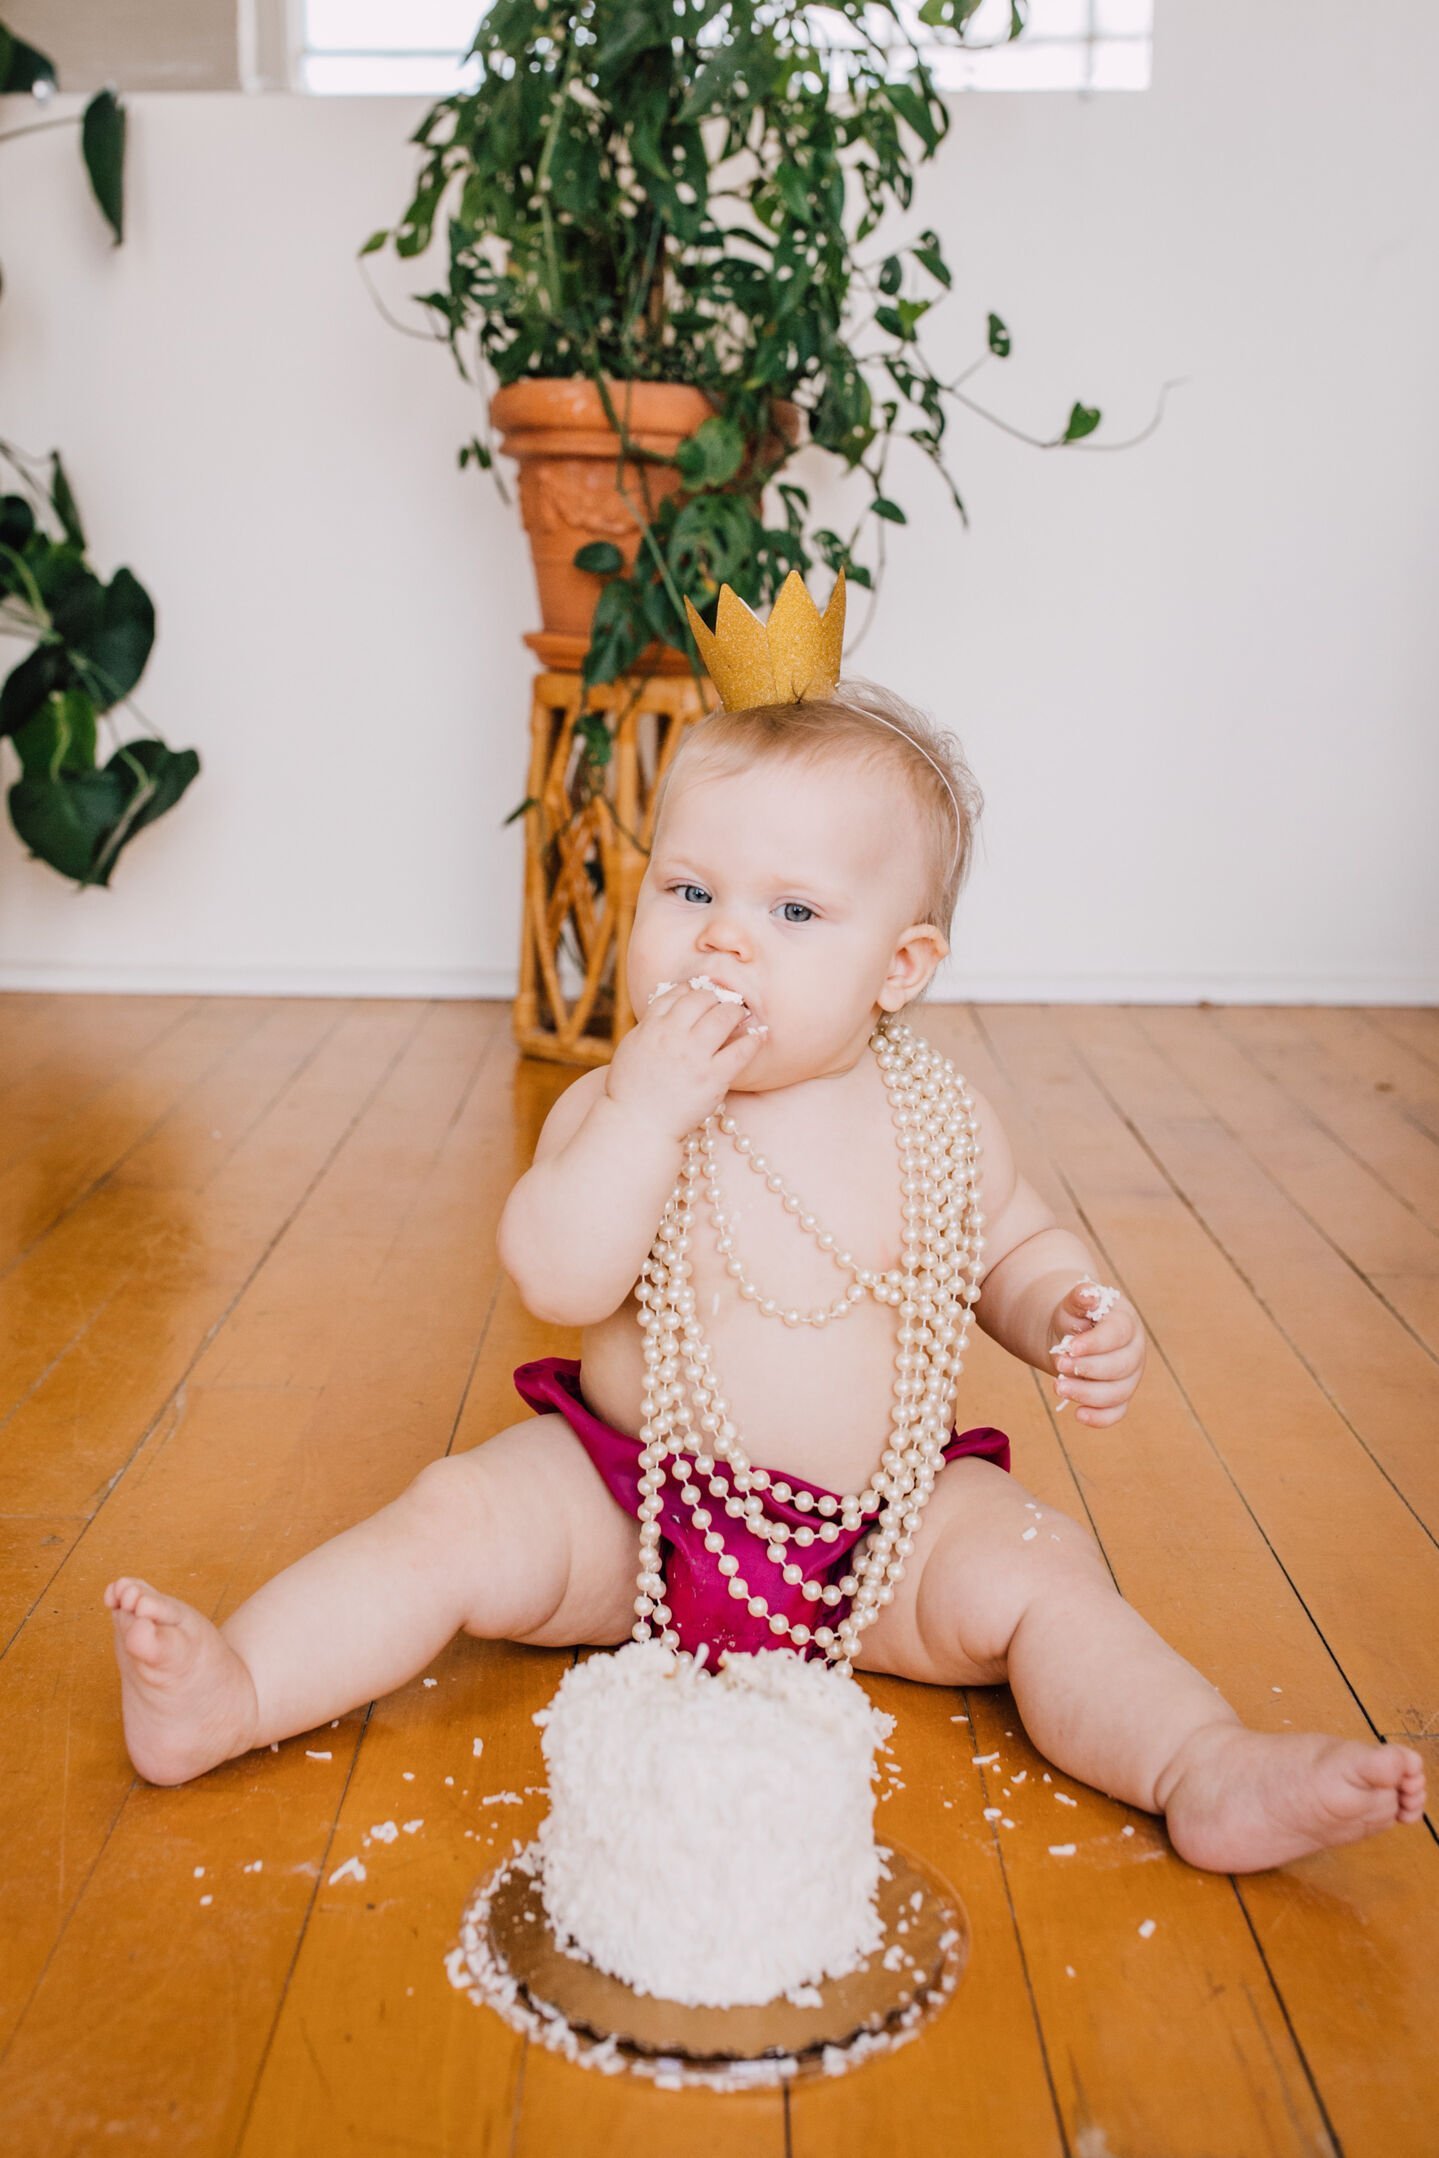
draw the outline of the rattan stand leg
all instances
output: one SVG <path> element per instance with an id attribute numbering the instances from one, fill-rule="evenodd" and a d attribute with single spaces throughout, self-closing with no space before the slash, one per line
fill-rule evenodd
<path id="1" fill-rule="evenodd" d="M 578 673 L 546 671 L 535 679 L 531 716 L 524 900 L 519 989 L 513 1012 L 514 1037 L 526 1055 L 588 1067 L 605 1063 L 634 1019 L 624 983 L 629 934 L 652 837 L 656 795 L 683 733 L 709 710 L 693 677 L 660 675 L 593 687 L 584 701 Z M 581 709 L 606 715 L 614 750 L 592 793 L 581 780 Z"/>

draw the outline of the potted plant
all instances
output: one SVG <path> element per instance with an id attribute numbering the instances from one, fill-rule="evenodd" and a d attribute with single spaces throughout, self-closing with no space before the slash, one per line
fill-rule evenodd
<path id="1" fill-rule="evenodd" d="M 853 583 L 874 588 L 875 574 L 854 552 L 868 520 L 883 524 L 907 522 L 884 477 L 892 442 L 908 438 L 932 461 L 962 519 L 965 507 L 941 454 L 949 401 L 973 407 L 961 388 L 976 368 L 942 383 L 921 353 L 920 323 L 953 280 L 935 231 L 868 261 L 862 249 L 888 208 L 910 206 L 915 168 L 936 153 L 951 118 L 905 22 L 905 0 L 679 0 L 494 0 L 468 51 L 481 64 L 477 87 L 440 99 L 411 138 L 426 152 L 413 197 L 396 227 L 372 234 L 362 251 L 422 255 L 442 218 L 449 264 L 442 286 L 416 295 L 467 380 L 493 376 L 492 423 L 522 455 L 522 492 L 548 608 L 559 568 L 569 583 L 546 628 L 588 631 L 580 665 L 586 683 L 606 683 L 672 649 L 695 663 L 683 599 L 709 617 L 723 581 L 756 607 L 772 600 L 790 569 L 809 570 L 814 554 Z M 809 494 L 779 474 L 805 442 L 866 475 L 872 490 L 851 534 L 809 528 Z M 932 33 L 962 38 L 980 0 L 926 0 L 917 17 Z M 1054 446 L 1080 441 L 1099 424 L 1099 412 L 1076 401 Z M 588 479 L 540 477 L 546 433 L 556 455 L 588 466 Z M 979 362 L 1010 354 L 1009 331 L 991 312 Z M 494 435 L 465 444 L 458 461 L 494 470 Z M 776 481 L 783 521 L 766 523 L 762 495 Z M 1022 0 L 1011 0 L 1010 36 L 1022 30 Z M 877 14 L 893 26 L 884 43 L 872 33 Z"/>
<path id="2" fill-rule="evenodd" d="M 550 666 L 578 673 L 578 704 L 560 755 L 531 756 L 550 776 L 544 799 L 532 790 L 505 821 L 527 812 L 530 863 L 516 1036 L 535 1053 L 600 1058 L 607 1045 L 581 1028 L 630 1023 L 620 993 L 627 910 L 647 849 L 646 810 L 623 822 L 631 755 L 622 732 L 651 673 L 700 668 L 683 611 L 688 598 L 711 625 L 722 582 L 759 610 L 814 559 L 877 593 L 887 525 L 908 521 L 885 472 L 896 439 L 918 444 L 966 524 L 965 508 L 942 452 L 949 405 L 982 411 L 964 389 L 978 368 L 1012 351 L 1007 325 L 989 312 L 978 357 L 951 382 L 941 381 L 921 351 L 922 320 L 953 283 L 937 232 L 865 253 L 886 212 L 910 207 L 916 171 L 942 144 L 951 118 L 907 22 L 962 40 L 981 0 L 904 0 L 493 0 L 473 38 L 477 85 L 436 102 L 412 138 L 424 154 L 414 194 L 395 228 L 373 233 L 360 251 L 418 258 L 444 233 L 444 279 L 416 297 L 467 381 L 493 388 L 489 431 L 460 448 L 458 463 L 495 471 L 495 442 L 516 454 L 547 626 L 527 639 Z M 809 495 L 784 468 L 806 446 L 869 481 L 867 498 L 847 535 L 814 523 Z M 1099 411 L 1076 401 L 1050 447 L 1079 443 L 1099 425 Z M 855 552 L 871 520 L 879 541 L 876 569 Z M 536 968 L 552 1019 L 530 1021 Z M 1023 0 L 1010 0 L 1009 36 L 1023 29 Z M 577 859 L 593 892 L 572 900 Z M 577 985 L 568 1011 L 561 956 Z M 764 508 L 770 482 L 780 505 L 774 522 Z"/>

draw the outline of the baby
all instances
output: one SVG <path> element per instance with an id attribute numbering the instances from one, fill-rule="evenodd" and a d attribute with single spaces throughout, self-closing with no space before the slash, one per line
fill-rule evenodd
<path id="1" fill-rule="evenodd" d="M 129 1752 L 143 1777 L 172 1785 L 385 1694 L 424 1668 L 457 1632 L 547 1646 L 622 1644 L 638 1623 L 693 1650 L 832 1641 L 861 1584 L 855 1506 L 935 1340 L 927 1311 L 902 1292 L 905 1232 L 923 1212 L 921 1179 L 898 1177 L 902 1125 L 880 1055 L 935 974 L 967 865 L 978 794 L 953 744 L 883 690 L 850 681 L 815 699 L 717 713 L 687 733 L 669 772 L 627 951 L 634 1024 L 606 1066 L 580 1076 L 557 1100 L 498 1226 L 500 1259 L 536 1319 L 582 1330 L 580 1361 L 543 1357 L 515 1374 L 531 1414 L 470 1451 L 431 1462 L 391 1504 L 287 1568 L 217 1628 L 196 1610 L 129 1577 L 109 1584 Z M 1033 1499 L 1009 1472 L 1005 1435 L 981 1424 L 944 1442 L 927 1505 L 854 1652 L 857 1667 L 950 1687 L 1009 1682 L 1030 1737 L 1059 1768 L 1165 1820 L 1175 1849 L 1195 1867 L 1260 1869 L 1421 1816 L 1421 1757 L 1405 1746 L 1256 1732 L 1121 1599 L 1089 1531 L 1047 1506 L 1038 1536 Z M 1055 1220 L 1016 1166 L 994 1109 L 968 1089 L 983 1213 L 976 1322 L 1015 1357 L 1052 1373 L 1078 1421 L 1112 1427 L 1124 1414 L 1145 1366 L 1145 1333 L 1128 1299 L 1097 1287 L 1095 1255 Z M 715 1461 L 701 1462 L 684 1503 L 641 1463 L 646 1393 L 652 1247 L 699 1130 L 707 1136 L 687 1252 L 694 1336 L 707 1345 L 724 1408 L 698 1420 L 769 1473 L 737 1471 L 729 1504 L 697 1505 Z M 790 1532 L 767 1552 L 737 1521 L 752 1484 Z M 661 1565 L 640 1566 L 643 1531 L 658 1519 L 668 1541 Z M 730 1594 L 737 1548 L 756 1597 Z"/>

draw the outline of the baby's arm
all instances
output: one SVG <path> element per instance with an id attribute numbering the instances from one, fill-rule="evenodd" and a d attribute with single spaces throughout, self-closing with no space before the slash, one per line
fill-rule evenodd
<path id="1" fill-rule="evenodd" d="M 531 1313 L 551 1323 L 587 1327 L 616 1312 L 633 1288 L 677 1179 L 686 1138 L 696 1124 L 718 1108 L 755 1053 L 762 1032 L 705 988 L 670 983 L 651 998 L 646 1012 L 616 1046 L 610 1064 L 583 1076 L 554 1104 L 537 1146 L 535 1163 L 510 1194 L 499 1228 L 499 1255 Z"/>
<path id="2" fill-rule="evenodd" d="M 529 1312 L 556 1326 L 594 1326 L 619 1308 L 636 1281 L 680 1168 L 681 1144 L 653 1122 L 637 1116 L 607 1093 L 603 1068 L 584 1073 L 555 1103 L 540 1135 L 533 1164 L 512 1190 L 498 1226 L 498 1254 Z"/>
<path id="3" fill-rule="evenodd" d="M 1018 1172 L 1003 1128 L 984 1098 L 971 1085 L 980 1145 L 981 1204 L 985 1213 L 985 1272 L 975 1313 L 980 1327 L 1003 1347 L 1033 1366 L 1062 1374 L 1059 1392 L 1080 1404 L 1076 1412 L 1085 1423 L 1107 1424 L 1119 1419 L 1141 1376 L 1145 1357 L 1144 1331 L 1131 1304 L 1122 1298 L 1092 1327 L 1081 1282 L 1096 1279 L 1095 1260 L 1082 1241 L 1057 1223 L 1043 1199 Z M 1073 1334 L 1073 1355 L 1052 1355 L 1056 1342 Z"/>

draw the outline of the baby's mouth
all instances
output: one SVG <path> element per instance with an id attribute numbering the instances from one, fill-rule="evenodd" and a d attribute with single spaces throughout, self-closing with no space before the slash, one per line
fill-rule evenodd
<path id="1" fill-rule="evenodd" d="M 744 1010 L 755 1023 L 759 1020 L 758 1010 L 749 994 L 732 988 L 727 984 L 719 982 L 707 974 L 698 974 L 688 978 L 688 986 L 705 988 L 716 994 L 721 1002 Z M 666 980 L 657 983 L 647 999 L 647 1006 L 668 990 L 677 987 L 679 983 Z"/>

